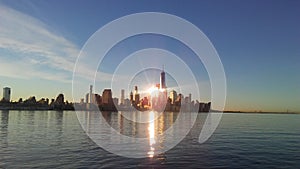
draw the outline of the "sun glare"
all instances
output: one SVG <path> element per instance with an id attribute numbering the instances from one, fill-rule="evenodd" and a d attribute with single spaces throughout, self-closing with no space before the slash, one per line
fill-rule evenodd
<path id="1" fill-rule="evenodd" d="M 158 88 L 157 88 L 153 86 L 149 88 L 148 91 L 149 94 L 152 94 L 153 92 L 158 90 Z"/>

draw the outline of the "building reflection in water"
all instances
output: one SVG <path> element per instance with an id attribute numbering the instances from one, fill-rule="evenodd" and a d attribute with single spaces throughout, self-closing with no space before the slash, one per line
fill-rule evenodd
<path id="1" fill-rule="evenodd" d="M 2 110 L 0 111 L 1 115 L 0 136 L 2 139 L 0 141 L 1 141 L 0 144 L 2 141 L 2 144 L 6 146 L 8 145 L 8 140 L 7 142 L 8 136 L 8 132 L 9 116 L 9 111 L 7 110 Z"/>

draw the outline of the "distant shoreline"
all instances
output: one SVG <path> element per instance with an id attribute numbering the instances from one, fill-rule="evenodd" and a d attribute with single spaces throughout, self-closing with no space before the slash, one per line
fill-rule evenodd
<path id="1" fill-rule="evenodd" d="M 244 114 L 242 113 L 247 114 L 300 114 L 300 112 L 252 112 L 248 111 L 250 112 L 244 111 L 225 111 L 222 113 L 239 113 Z"/>
<path id="2" fill-rule="evenodd" d="M 43 107 L 36 107 L 16 108 L 0 107 L 0 111 L 7 110 L 27 111 L 74 111 L 76 110 L 65 109 L 67 110 L 62 110 L 50 109 Z M 223 113 L 227 114 L 231 113 L 234 114 L 300 114 L 300 112 L 256 112 L 238 111 L 223 111 Z M 221 111 L 219 111 L 213 111 L 210 113 L 217 113 Z M 207 114 L 209 112 L 197 112 L 199 113 L 203 113 Z M 92 110 L 79 110 L 82 111 L 94 111 Z M 113 111 L 111 112 L 116 112 L 114 111 Z M 189 113 L 188 111 L 187 113 Z"/>

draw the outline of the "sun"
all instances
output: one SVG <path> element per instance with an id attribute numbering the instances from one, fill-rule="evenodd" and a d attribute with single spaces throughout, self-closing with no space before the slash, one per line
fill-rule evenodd
<path id="1" fill-rule="evenodd" d="M 147 90 L 149 94 L 151 94 L 159 89 L 153 86 L 151 87 Z"/>

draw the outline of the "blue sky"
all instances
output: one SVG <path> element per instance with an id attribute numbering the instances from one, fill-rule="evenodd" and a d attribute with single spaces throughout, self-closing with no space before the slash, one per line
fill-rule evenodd
<path id="1" fill-rule="evenodd" d="M 122 16 L 139 12 L 163 12 L 179 16 L 194 24 L 203 31 L 215 47 L 223 64 L 227 80 L 227 99 L 226 110 L 275 111 L 300 111 L 300 22 L 300 2 L 291 0 L 237 1 L 233 0 L 225 1 L 110 1 L 68 1 L 24 0 L 18 1 L 8 0 L 0 2 L 0 87 L 10 86 L 12 90 L 12 99 L 16 100 L 20 97 L 27 98 L 34 94 L 37 98 L 46 97 L 52 98 L 62 91 L 68 100 L 72 100 L 72 73 L 76 59 L 80 50 L 91 35 L 104 25 Z M 136 50 L 148 47 L 159 47 L 173 52 L 179 55 L 188 53 L 184 46 L 173 40 L 160 36 L 158 37 L 149 35 L 142 37 L 135 37 L 118 44 L 110 54 L 130 54 Z M 199 82 L 203 87 L 203 101 L 209 100 L 209 92 L 205 92 L 209 85 L 207 75 L 201 64 L 183 55 L 182 57 L 194 71 Z M 108 64 L 102 64 L 103 71 L 109 76 L 113 71 L 112 66 L 104 66 Z M 96 91 L 100 93 L 108 85 L 104 83 L 97 85 Z M 116 63 L 115 58 L 107 55 L 107 63 Z M 115 96 L 119 97 L 119 93 L 115 92 Z"/>

